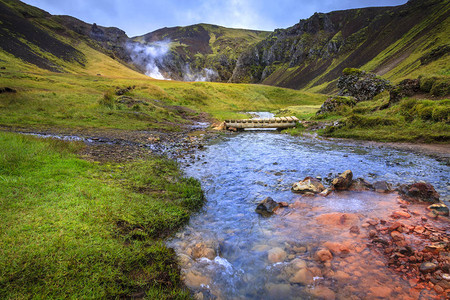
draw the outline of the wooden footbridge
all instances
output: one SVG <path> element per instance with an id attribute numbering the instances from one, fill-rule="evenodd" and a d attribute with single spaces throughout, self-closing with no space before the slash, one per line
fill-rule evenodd
<path id="1" fill-rule="evenodd" d="M 260 119 L 251 119 L 229 120 L 225 120 L 225 125 L 226 129 L 231 130 L 243 130 L 247 128 L 275 128 L 280 130 L 287 128 L 295 127 L 299 119 L 294 116 L 289 117 L 283 117 Z"/>

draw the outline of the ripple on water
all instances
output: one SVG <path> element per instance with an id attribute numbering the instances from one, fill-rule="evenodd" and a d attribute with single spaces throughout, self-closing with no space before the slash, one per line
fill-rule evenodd
<path id="1" fill-rule="evenodd" d="M 409 285 L 386 267 L 383 257 L 367 249 L 363 234 L 354 236 L 348 231 L 351 226 L 361 226 L 368 217 L 386 218 L 390 207 L 397 205 L 396 196 L 367 192 L 334 194 L 326 198 L 307 198 L 291 193 L 289 188 L 292 183 L 307 176 L 320 176 L 324 181 L 347 169 L 351 169 L 355 177 L 361 177 L 370 181 L 385 180 L 394 184 L 425 180 L 434 185 L 444 197 L 448 197 L 448 167 L 431 158 L 399 150 L 292 137 L 270 132 L 240 134 L 230 137 L 222 137 L 202 150 L 203 159 L 186 168 L 187 175 L 197 178 L 202 182 L 207 200 L 204 210 L 192 218 L 190 224 L 180 236 L 169 243 L 180 254 L 188 254 L 197 243 L 218 244 L 214 250 L 217 256 L 213 259 L 189 259 L 182 269 L 185 274 L 195 271 L 209 278 L 206 296 L 210 294 L 228 299 L 272 299 L 331 295 L 365 297 L 383 296 L 400 297 L 408 293 Z M 291 204 L 289 208 L 281 209 L 278 214 L 269 218 L 262 218 L 254 212 L 257 203 L 268 196 L 278 201 L 285 201 Z M 346 253 L 336 254 L 331 262 L 321 262 L 313 255 L 327 242 L 330 247 L 341 247 Z M 273 248 L 272 255 L 269 262 L 268 254 Z"/>

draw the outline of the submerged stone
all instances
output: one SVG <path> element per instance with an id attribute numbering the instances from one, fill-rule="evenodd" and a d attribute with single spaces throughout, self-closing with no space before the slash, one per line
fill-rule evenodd
<path id="1" fill-rule="evenodd" d="M 391 186 L 390 184 L 385 181 L 378 181 L 373 184 L 373 188 L 374 188 L 376 192 L 383 193 L 387 193 L 392 191 Z"/>
<path id="2" fill-rule="evenodd" d="M 280 204 L 275 201 L 270 197 L 267 197 L 259 204 L 255 210 L 258 213 L 264 216 L 268 216 L 274 213 L 280 206 Z"/>

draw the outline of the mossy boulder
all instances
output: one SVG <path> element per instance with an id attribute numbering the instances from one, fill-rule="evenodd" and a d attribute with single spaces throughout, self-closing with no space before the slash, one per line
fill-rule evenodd
<path id="1" fill-rule="evenodd" d="M 317 112 L 316 115 L 322 115 L 328 113 L 339 111 L 343 107 L 347 106 L 348 107 L 354 107 L 356 104 L 356 99 L 353 97 L 338 96 L 334 96 L 329 98 L 325 101 Z"/>
<path id="2" fill-rule="evenodd" d="M 364 101 L 373 99 L 377 95 L 390 87 L 391 85 L 389 81 L 378 76 L 376 74 L 353 68 L 347 68 L 343 70 L 342 76 L 338 80 L 337 86 L 340 90 L 338 95 L 345 96 L 350 96 L 354 97 L 358 101 Z"/>
<path id="3" fill-rule="evenodd" d="M 392 88 L 391 88 L 390 92 L 389 105 L 399 102 L 402 98 L 406 97 L 410 97 L 420 92 L 420 83 L 419 79 L 406 79 L 402 81 L 397 85 Z"/>

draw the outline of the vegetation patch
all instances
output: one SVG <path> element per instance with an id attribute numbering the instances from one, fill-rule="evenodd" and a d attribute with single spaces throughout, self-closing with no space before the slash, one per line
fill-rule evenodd
<path id="1" fill-rule="evenodd" d="M 68 298 L 87 299 L 135 297 L 189 299 L 189 292 L 183 288 L 173 250 L 166 248 L 161 239 L 174 231 L 187 221 L 191 213 L 204 203 L 199 183 L 180 174 L 175 163 L 161 158 L 155 158 L 122 165 L 116 164 L 100 165 L 79 159 L 74 153 L 82 148 L 83 144 L 62 142 L 57 140 L 39 140 L 35 138 L 0 132 L 0 216 L 2 220 L 0 227 L 0 295 L 2 299 L 45 298 Z"/>

